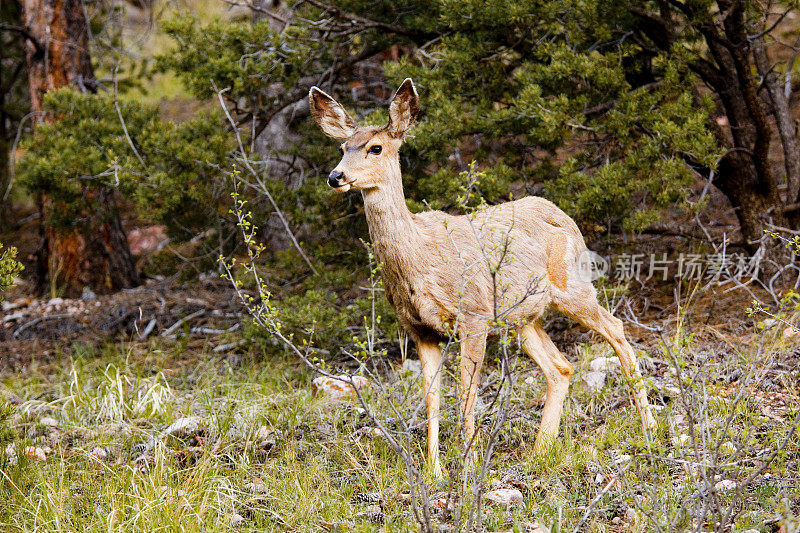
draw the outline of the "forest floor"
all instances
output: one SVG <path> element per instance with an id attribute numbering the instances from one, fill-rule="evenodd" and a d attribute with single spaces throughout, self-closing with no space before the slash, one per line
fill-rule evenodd
<path id="1" fill-rule="evenodd" d="M 313 374 L 296 358 L 254 341 L 243 333 L 241 309 L 224 281 L 209 278 L 183 285 L 153 280 L 137 290 L 85 300 L 32 300 L 15 288 L 0 315 L 0 406 L 0 523 L 3 531 L 406 531 L 418 529 L 408 499 L 409 484 L 403 463 L 374 429 L 374 422 L 356 402 L 314 393 Z M 532 452 L 545 390 L 544 378 L 531 361 L 519 359 L 514 387 L 485 485 L 523 498 L 507 506 L 487 502 L 482 515 L 487 531 L 685 531 L 711 531 L 730 505 L 735 517 L 734 531 L 797 531 L 800 508 L 800 438 L 788 438 L 800 412 L 800 338 L 788 324 L 798 324 L 798 316 L 786 316 L 787 323 L 749 320 L 744 313 L 751 297 L 712 289 L 668 305 L 667 293 L 636 293 L 652 303 L 642 323 L 664 330 L 661 334 L 631 325 L 628 330 L 646 375 L 660 427 L 645 437 L 630 400 L 630 388 L 614 364 L 603 369 L 605 382 L 592 386 L 585 379 L 600 358 L 613 355 L 608 345 L 569 322 L 553 316 L 547 324 L 576 367 L 558 442 L 542 456 Z M 420 427 L 410 436 L 416 458 L 434 501 L 434 521 L 446 530 L 468 498 L 447 503 L 448 482 L 434 480 L 424 465 L 425 434 Z M 450 363 L 445 370 L 442 456 L 446 465 L 458 464 L 455 368 Z M 390 350 L 380 384 L 417 400 L 421 394 L 416 366 Z M 500 370 L 490 361 L 482 375 L 483 427 L 489 427 L 499 407 L 491 404 Z M 367 404 L 391 424 L 387 399 L 377 391 L 365 395 Z M 401 403 L 401 415 L 413 418 L 413 402 Z"/>

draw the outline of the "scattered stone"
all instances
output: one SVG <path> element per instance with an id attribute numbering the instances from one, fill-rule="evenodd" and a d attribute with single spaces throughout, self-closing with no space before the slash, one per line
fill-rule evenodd
<path id="1" fill-rule="evenodd" d="M 508 507 L 517 502 L 522 502 L 523 496 L 520 490 L 516 489 L 498 489 L 496 490 L 490 491 L 484 494 L 484 497 L 489 501 Z"/>
<path id="2" fill-rule="evenodd" d="M 255 436 L 255 441 L 263 441 L 271 437 L 273 433 L 267 426 L 261 425 L 258 429 Z"/>
<path id="3" fill-rule="evenodd" d="M 742 533 L 761 533 L 759 530 L 755 529 L 749 529 L 742 531 Z"/>
<path id="4" fill-rule="evenodd" d="M 269 454 L 276 447 L 277 441 L 276 433 L 265 426 L 260 426 L 256 433 L 255 440 L 260 451 L 265 455 Z"/>
<path id="5" fill-rule="evenodd" d="M 3 318 L 3 322 L 6 323 L 16 321 L 21 319 L 25 317 L 29 314 L 27 311 L 21 311 L 7 315 Z"/>
<path id="6" fill-rule="evenodd" d="M 633 507 L 629 507 L 625 512 L 624 520 L 629 523 L 634 522 L 637 520 L 638 516 L 636 511 Z"/>
<path id="7" fill-rule="evenodd" d="M 598 372 L 604 372 L 615 371 L 621 369 L 621 364 L 619 359 L 616 355 L 612 357 L 598 357 L 594 359 L 590 362 L 590 370 Z"/>
<path id="8" fill-rule="evenodd" d="M 724 491 L 735 490 L 737 487 L 737 483 L 732 480 L 721 480 L 715 484 L 715 490 L 720 491 Z"/>
<path id="9" fill-rule="evenodd" d="M 235 513 L 231 516 L 230 521 L 230 526 L 233 528 L 237 528 L 242 526 L 245 522 L 245 518 L 241 515 L 237 513 Z"/>
<path id="10" fill-rule="evenodd" d="M 46 453 L 44 448 L 41 447 L 27 446 L 24 448 L 24 452 L 27 457 L 35 461 L 46 460 Z"/>
<path id="11" fill-rule="evenodd" d="M 429 501 L 431 509 L 436 512 L 443 513 L 452 509 L 452 503 L 448 505 L 448 496 L 440 496 L 432 495 Z"/>
<path id="12" fill-rule="evenodd" d="M 606 372 L 600 371 L 591 371 L 584 374 L 581 379 L 582 384 L 587 392 L 596 393 L 601 391 L 605 383 L 606 376 Z"/>
<path id="13" fill-rule="evenodd" d="M 323 521 L 319 524 L 327 531 L 352 531 L 355 527 L 355 523 L 352 521 Z"/>
<path id="14" fill-rule="evenodd" d="M 540 524 L 528 522 L 523 525 L 522 531 L 525 533 L 548 533 L 546 530 L 541 528 L 539 525 Z"/>
<path id="15" fill-rule="evenodd" d="M 764 328 L 767 329 L 771 328 L 777 324 L 778 322 L 776 319 L 772 318 L 766 318 L 762 323 Z"/>
<path id="16" fill-rule="evenodd" d="M 101 461 L 107 459 L 109 454 L 105 448 L 99 446 L 94 448 L 90 451 L 90 455 L 95 458 Z"/>
<path id="17" fill-rule="evenodd" d="M 403 370 L 411 372 L 413 378 L 419 378 L 422 374 L 422 366 L 420 361 L 416 360 L 406 359 L 401 366 Z"/>
<path id="18" fill-rule="evenodd" d="M 32 303 L 32 300 L 29 298 L 22 298 L 12 301 L 3 301 L 0 305 L 3 312 L 5 312 L 23 307 L 26 307 Z"/>
<path id="19" fill-rule="evenodd" d="M 325 395 L 332 399 L 343 399 L 357 396 L 353 384 L 360 390 L 364 390 L 370 387 L 370 380 L 361 376 L 354 376 L 350 377 L 344 375 L 335 377 L 320 376 L 313 381 L 313 390 L 316 395 Z"/>
<path id="20" fill-rule="evenodd" d="M 59 425 L 59 423 L 55 418 L 51 417 L 44 417 L 39 420 L 39 424 L 52 428 L 57 428 Z"/>
<path id="21" fill-rule="evenodd" d="M 383 432 L 377 427 L 370 427 L 367 426 L 360 428 L 356 431 L 356 435 L 361 436 L 368 436 L 378 438 L 383 437 Z"/>
<path id="22" fill-rule="evenodd" d="M 97 299 L 97 296 L 88 286 L 83 288 L 82 294 L 81 296 L 81 300 L 86 301 L 92 301 Z"/>
<path id="23" fill-rule="evenodd" d="M 173 490 L 167 485 L 163 485 L 158 488 L 158 492 L 159 496 L 164 497 Z M 186 496 L 186 491 L 182 489 L 178 489 L 175 493 L 178 498 L 182 498 Z"/>
<path id="24" fill-rule="evenodd" d="M 226 436 L 227 438 L 233 441 L 242 441 L 246 440 L 249 430 L 249 425 L 239 413 L 235 413 L 233 421 L 229 424 Z"/>
<path id="25" fill-rule="evenodd" d="M 782 334 L 784 339 L 788 339 L 796 336 L 800 333 L 800 329 L 799 331 L 797 327 L 789 326 L 784 329 L 783 334 Z"/>
<path id="26" fill-rule="evenodd" d="M 244 490 L 254 493 L 258 493 L 262 494 L 268 492 L 267 487 L 265 483 L 260 477 L 256 477 L 249 483 L 244 486 Z"/>
<path id="27" fill-rule="evenodd" d="M 614 459 L 614 462 L 618 465 L 624 465 L 628 463 L 632 460 L 632 456 L 627 454 L 619 454 L 621 455 L 617 455 Z"/>
<path id="28" fill-rule="evenodd" d="M 49 306 L 54 307 L 63 305 L 64 301 L 61 297 L 56 297 L 49 300 L 48 299 L 47 306 Z"/>
<path id="29" fill-rule="evenodd" d="M 211 432 L 208 422 L 204 418 L 197 416 L 191 416 L 178 419 L 167 427 L 162 433 L 163 436 L 172 436 L 186 439 Z"/>
<path id="30" fill-rule="evenodd" d="M 5 453 L 8 459 L 8 463 L 11 467 L 17 464 L 17 456 L 16 449 L 14 444 L 8 444 L 5 450 Z"/>
<path id="31" fill-rule="evenodd" d="M 683 446 L 690 442 L 690 438 L 687 434 L 683 434 L 677 437 L 673 437 L 672 441 L 675 446 Z"/>

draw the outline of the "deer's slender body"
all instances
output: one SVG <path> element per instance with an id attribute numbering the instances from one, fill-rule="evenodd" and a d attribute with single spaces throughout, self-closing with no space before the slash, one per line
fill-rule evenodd
<path id="1" fill-rule="evenodd" d="M 625 338 L 622 323 L 598 304 L 594 287 L 582 277 L 578 265 L 581 254 L 586 251 L 584 240 L 574 221 L 552 203 L 542 198 L 530 197 L 493 206 L 469 215 L 455 216 L 434 210 L 413 215 L 406 206 L 398 157 L 403 135 L 413 122 L 418 109 L 417 93 L 409 79 L 405 81 L 392 100 L 388 126 L 359 128 L 342 107 L 319 89 L 313 87 L 310 96 L 311 111 L 324 132 L 346 141 L 342 144 L 343 159 L 329 177 L 329 184 L 343 192 L 355 187 L 362 191 L 371 240 L 381 266 L 385 291 L 402 324 L 415 341 L 422 365 L 428 420 L 428 454 L 435 473 L 441 475 L 438 453 L 438 421 L 442 354 L 439 344 L 455 332 L 461 344 L 461 405 L 468 440 L 474 433 L 473 409 L 487 338 L 498 319 L 519 329 L 523 349 L 537 362 L 546 376 L 548 392 L 535 445 L 537 449 L 556 438 L 563 404 L 574 366 L 560 353 L 541 327 L 540 319 L 545 310 L 552 307 L 598 332 L 612 344 L 628 377 L 633 380 L 636 405 L 644 426 L 654 425 L 633 350 Z"/>

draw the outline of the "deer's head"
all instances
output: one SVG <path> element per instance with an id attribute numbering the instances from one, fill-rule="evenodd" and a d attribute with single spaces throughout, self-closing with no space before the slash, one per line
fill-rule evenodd
<path id="1" fill-rule="evenodd" d="M 411 79 L 407 78 L 401 85 L 393 97 L 389 109 L 389 123 L 383 127 L 361 127 L 336 100 L 316 87 L 312 87 L 309 94 L 311 112 L 316 122 L 327 135 L 341 141 L 342 159 L 328 176 L 328 184 L 342 193 L 352 189 L 366 189 L 379 188 L 392 179 L 399 179 L 399 150 L 406 132 L 413 124 L 419 111 L 418 95 Z"/>

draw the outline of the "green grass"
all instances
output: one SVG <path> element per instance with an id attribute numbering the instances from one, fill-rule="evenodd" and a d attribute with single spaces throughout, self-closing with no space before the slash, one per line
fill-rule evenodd
<path id="1" fill-rule="evenodd" d="M 246 355 L 239 359 L 185 352 L 180 344 L 142 346 L 111 345 L 96 349 L 78 347 L 73 354 L 29 374 L 2 377 L 0 401 L 13 399 L 0 414 L 0 444 L 16 447 L 18 460 L 14 465 L 0 449 L 0 530 L 9 532 L 50 531 L 230 531 L 232 516 L 244 519 L 235 529 L 247 531 L 325 531 L 336 522 L 353 531 L 408 531 L 417 529 L 410 507 L 396 496 L 409 488 L 402 463 L 380 438 L 357 436 L 357 429 L 370 423 L 354 402 L 331 402 L 311 395 L 311 376 L 299 363 L 283 357 Z M 498 450 L 487 478 L 487 488 L 508 487 L 511 479 L 525 487 L 523 504 L 508 509 L 486 506 L 484 522 L 489 531 L 522 531 L 526 523 L 562 524 L 562 531 L 571 530 L 617 470 L 612 459 L 615 454 L 632 455 L 623 479 L 598 500 L 585 531 L 653 531 L 646 515 L 674 520 L 676 532 L 689 527 L 692 517 L 681 517 L 681 502 L 696 490 L 691 467 L 652 456 L 689 460 L 687 447 L 671 444 L 685 429 L 678 417 L 683 410 L 675 397 L 658 412 L 660 429 L 647 441 L 629 405 L 623 377 L 612 373 L 601 393 L 583 392 L 578 380 L 587 363 L 581 364 L 565 408 L 561 440 L 541 457 L 531 451 L 544 389 L 542 378 L 527 361 L 521 361 L 508 420 L 500 434 Z M 734 531 L 760 527 L 785 501 L 799 501 L 799 488 L 762 482 L 745 496 Z M 736 405 L 735 425 L 759 448 L 776 446 L 789 427 L 764 416 L 760 402 L 753 400 Z M 157 442 L 145 463 L 135 461 L 144 446 L 177 419 L 196 415 L 216 431 L 208 431 L 203 442 L 172 437 Z M 447 465 L 457 458 L 454 376 L 446 378 L 441 451 Z M 421 391 L 408 372 L 389 387 L 402 411 L 409 412 Z M 800 449 L 795 438 L 769 471 L 774 477 L 796 478 Z M 354 493 L 381 492 L 386 523 L 380 526 L 367 520 L 368 505 L 351 501 Z M 709 420 L 723 420 L 735 407 L 716 394 L 708 406 Z M 26 458 L 23 447 L 33 445 L 52 449 L 44 462 Z M 632 522 L 618 523 L 621 505 L 639 508 Z M 385 397 L 373 393 L 368 399 L 379 413 L 389 413 Z M 425 442 L 423 433 L 412 438 L 421 469 Z M 605 354 L 606 345 L 586 346 L 580 348 L 587 358 Z M 754 355 L 736 353 L 719 362 L 722 366 L 740 358 L 752 363 Z M 56 432 L 40 422 L 46 416 L 59 422 Z M 109 452 L 103 460 L 90 453 L 99 445 Z M 777 357 L 791 350 L 773 339 Z M 445 488 L 447 483 L 428 480 L 433 490 Z M 731 470 L 725 476 L 746 475 L 744 468 Z M 799 409 L 796 400 L 784 417 Z M 266 434 L 270 445 L 261 446 Z"/>

